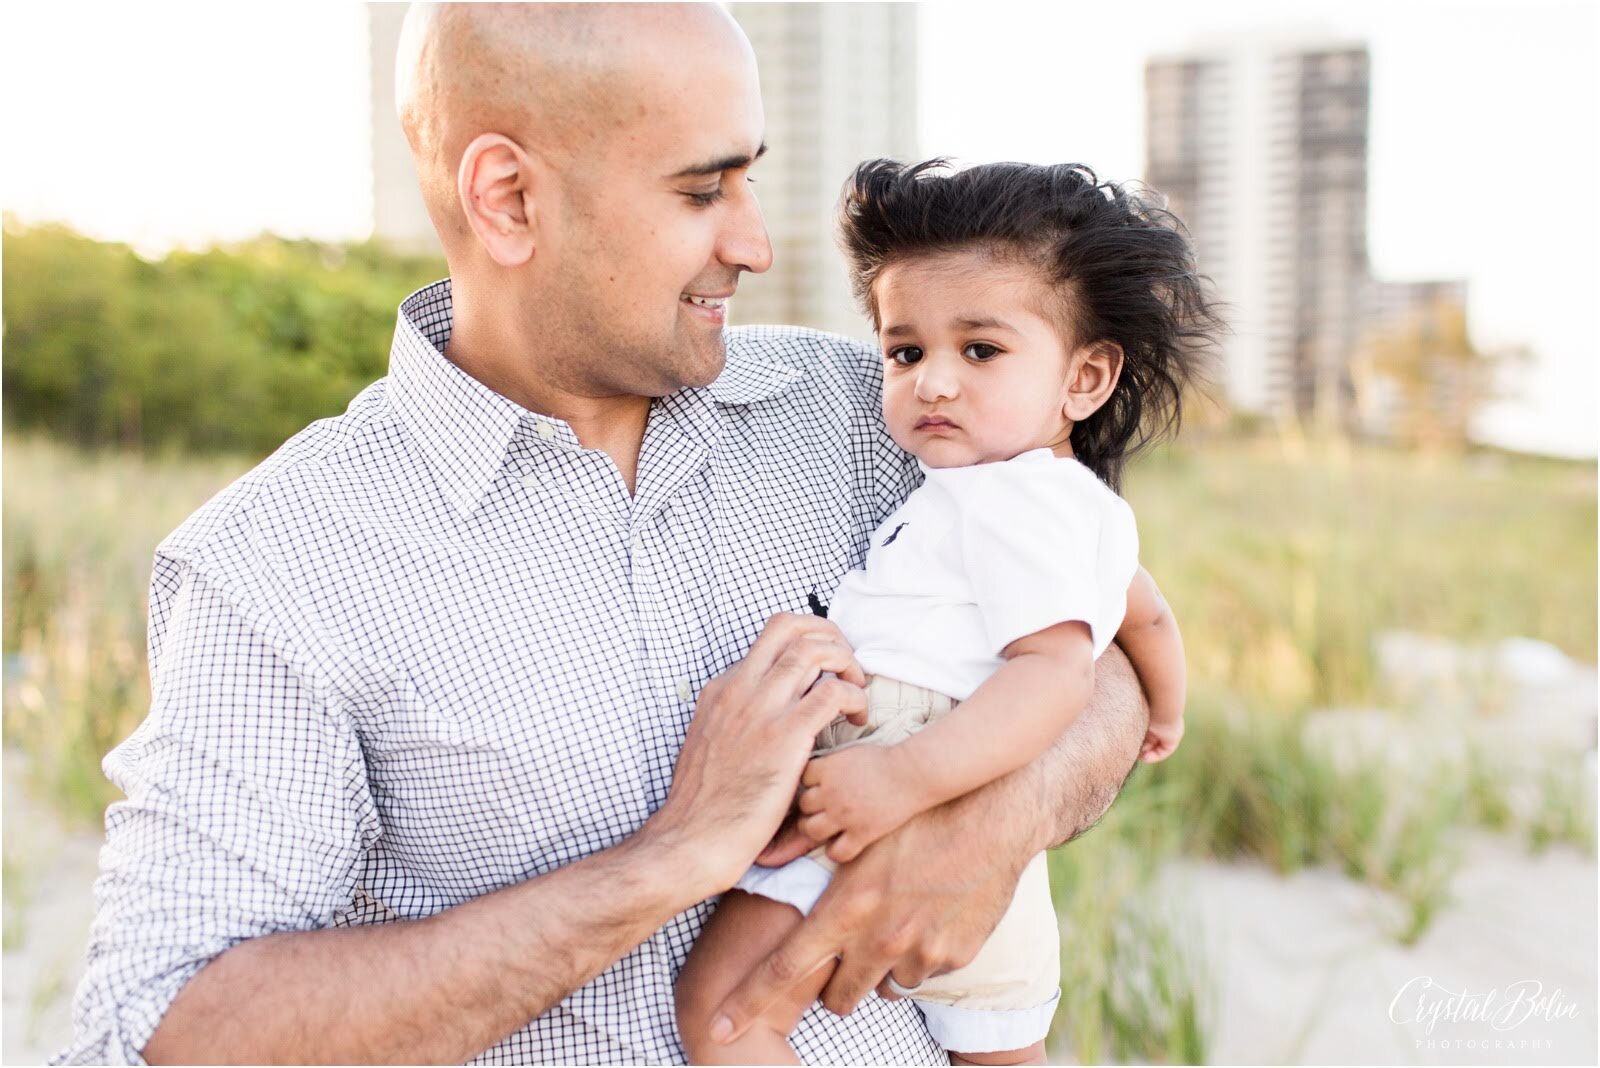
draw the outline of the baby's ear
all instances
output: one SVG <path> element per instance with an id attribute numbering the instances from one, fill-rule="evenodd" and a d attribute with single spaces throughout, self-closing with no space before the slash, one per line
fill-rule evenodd
<path id="1" fill-rule="evenodd" d="M 1074 423 L 1088 418 L 1109 399 L 1120 377 L 1124 357 L 1122 347 L 1115 342 L 1102 340 L 1083 347 L 1072 354 L 1075 364 L 1069 384 L 1067 398 L 1063 406 L 1063 415 Z"/>

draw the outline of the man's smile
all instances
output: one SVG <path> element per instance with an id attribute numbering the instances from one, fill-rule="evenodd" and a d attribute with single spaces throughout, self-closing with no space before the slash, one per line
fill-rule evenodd
<path id="1" fill-rule="evenodd" d="M 690 307 L 693 313 L 713 323 L 720 325 L 725 321 L 727 300 L 734 294 L 732 290 L 722 294 L 710 295 L 687 293 L 681 295 L 680 302 Z"/>

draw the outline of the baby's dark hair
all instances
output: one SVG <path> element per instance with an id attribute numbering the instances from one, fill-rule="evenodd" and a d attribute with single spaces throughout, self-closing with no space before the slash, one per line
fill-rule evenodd
<path id="1" fill-rule="evenodd" d="M 848 260 L 854 293 L 877 329 L 881 329 L 873 283 L 887 266 L 913 257 L 972 249 L 1034 265 L 1060 298 L 1051 310 L 1072 346 L 1107 340 L 1122 346 L 1124 367 L 1112 394 L 1095 413 L 1074 425 L 1070 439 L 1075 456 L 1115 489 L 1127 458 L 1179 428 L 1183 391 L 1205 380 L 1222 321 L 1206 280 L 1197 273 L 1193 249 L 1181 222 L 1140 190 L 1098 178 L 1088 166 L 996 163 L 955 170 L 942 158 L 911 165 L 880 159 L 861 163 L 846 183 L 838 209 L 839 238 Z"/>

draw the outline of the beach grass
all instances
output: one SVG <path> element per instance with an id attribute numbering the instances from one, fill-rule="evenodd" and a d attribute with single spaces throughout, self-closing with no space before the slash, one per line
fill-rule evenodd
<path id="1" fill-rule="evenodd" d="M 1535 791 L 1536 800 L 1525 826 L 1526 838 L 1531 849 L 1536 852 L 1558 844 L 1571 846 L 1593 852 L 1596 846 L 1595 805 L 1593 796 L 1588 791 L 1587 784 L 1590 780 L 1577 765 L 1552 763 L 1542 767 L 1536 772 Z"/>
<path id="2" fill-rule="evenodd" d="M 119 796 L 99 771 L 103 756 L 134 729 L 149 708 L 145 637 L 148 584 L 157 543 L 199 505 L 250 467 L 244 458 L 153 457 L 130 452 L 86 453 L 35 437 L 6 436 L 3 456 L 5 744 L 24 751 L 32 788 L 77 822 L 97 822 L 107 803 Z"/>
<path id="3" fill-rule="evenodd" d="M 1519 635 L 1547 641 L 1582 661 L 1592 661 L 1596 644 L 1595 466 L 1493 453 L 1441 456 L 1279 435 L 1252 438 L 1185 441 L 1133 464 L 1123 488 L 1139 519 L 1142 561 L 1160 585 L 1183 630 L 1191 672 L 1198 682 L 1279 709 L 1354 704 L 1382 697 L 1374 669 L 1372 639 L 1380 630 L 1406 630 L 1467 643 Z"/>
<path id="4" fill-rule="evenodd" d="M 1186 911 L 1184 902 L 1161 899 L 1151 885 L 1160 861 L 1180 850 L 1182 827 L 1169 813 L 1180 802 L 1169 782 L 1127 792 L 1094 830 L 1049 855 L 1051 882 L 1061 928 L 1062 996 L 1049 1047 L 1079 1063 L 1205 1063 L 1215 1002 L 1198 933 L 1200 919 Z"/>

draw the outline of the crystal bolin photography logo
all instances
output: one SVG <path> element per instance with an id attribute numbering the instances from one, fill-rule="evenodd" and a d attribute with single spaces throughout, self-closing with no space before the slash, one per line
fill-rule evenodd
<path id="1" fill-rule="evenodd" d="M 1546 994 L 1542 982 L 1526 979 L 1478 993 L 1466 989 L 1454 991 L 1438 983 L 1430 976 L 1417 976 L 1403 984 L 1389 1005 L 1388 1016 L 1394 1024 L 1422 1023 L 1429 1047 L 1436 1045 L 1430 1038 L 1440 1022 L 1485 1024 L 1491 1031 L 1503 1033 L 1514 1031 L 1530 1021 L 1553 1023 L 1577 1018 L 1579 1006 L 1565 998 L 1559 987 Z M 1548 1048 L 1553 1044 L 1548 1038 L 1522 1038 L 1512 1041 L 1486 1037 L 1482 1039 L 1441 1040 L 1438 1044 L 1456 1047 L 1506 1048 L 1530 1045 Z M 1417 1044 L 1420 1048 L 1426 1041 L 1418 1038 Z"/>

